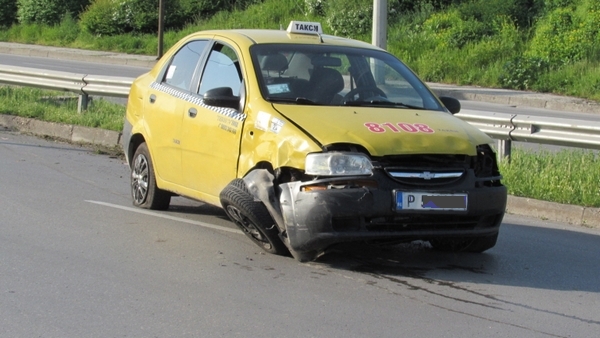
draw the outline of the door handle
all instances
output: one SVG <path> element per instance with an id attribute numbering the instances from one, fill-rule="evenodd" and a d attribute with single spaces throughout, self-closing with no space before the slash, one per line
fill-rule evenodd
<path id="1" fill-rule="evenodd" d="M 189 117 L 193 118 L 196 117 L 197 113 L 197 110 L 194 108 L 190 108 L 188 111 L 188 113 Z"/>
<path id="2" fill-rule="evenodd" d="M 156 99 L 156 96 L 153 94 L 151 94 L 149 98 L 149 102 L 151 103 L 155 103 Z"/>

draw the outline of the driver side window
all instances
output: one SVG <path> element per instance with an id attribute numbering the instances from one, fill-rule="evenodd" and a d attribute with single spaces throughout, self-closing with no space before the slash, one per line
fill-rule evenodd
<path id="1" fill-rule="evenodd" d="M 213 48 L 206 64 L 202 77 L 198 94 L 204 95 L 208 90 L 221 87 L 227 87 L 231 88 L 234 96 L 239 96 L 240 89 L 242 81 L 241 71 L 237 55 L 233 49 L 225 45 L 217 43 Z"/>

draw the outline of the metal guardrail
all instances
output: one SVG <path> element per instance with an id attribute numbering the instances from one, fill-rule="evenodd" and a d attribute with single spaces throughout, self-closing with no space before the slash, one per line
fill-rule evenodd
<path id="1" fill-rule="evenodd" d="M 501 157 L 510 157 L 512 141 L 583 148 L 588 149 L 600 149 L 600 122 L 546 117 L 519 115 L 463 110 L 456 116 L 480 129 L 491 137 L 498 140 L 498 152 Z M 78 111 L 86 110 L 90 95 L 95 95 L 127 98 L 134 78 L 80 74 L 29 68 L 0 65 L 0 83 L 24 86 L 31 86 L 46 89 L 68 91 L 79 94 Z"/>
<path id="2" fill-rule="evenodd" d="M 600 122 L 571 119 L 498 113 L 466 111 L 460 111 L 456 116 L 476 127 L 498 141 L 498 153 L 504 157 L 510 157 L 512 141 L 590 149 L 600 149 Z"/>
<path id="3" fill-rule="evenodd" d="M 127 98 L 134 78 L 81 74 L 22 67 L 0 65 L 0 83 L 14 85 L 26 86 L 52 90 L 67 91 L 79 94 L 78 113 L 87 109 L 90 95 L 99 95 L 103 96 Z"/>

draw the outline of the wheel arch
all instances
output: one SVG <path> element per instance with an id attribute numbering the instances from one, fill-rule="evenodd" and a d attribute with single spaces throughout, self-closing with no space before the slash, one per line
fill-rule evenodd
<path id="1" fill-rule="evenodd" d="M 135 152 L 140 145 L 141 144 L 146 142 L 145 137 L 140 133 L 136 133 L 131 136 L 130 141 L 128 145 L 128 149 L 126 151 L 127 159 L 132 159 L 133 156 Z M 132 164 L 131 162 L 132 162 L 131 160 L 129 162 L 130 168 Z"/>

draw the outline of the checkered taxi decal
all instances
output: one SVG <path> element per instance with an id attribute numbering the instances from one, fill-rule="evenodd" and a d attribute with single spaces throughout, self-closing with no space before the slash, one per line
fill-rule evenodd
<path id="1" fill-rule="evenodd" d="M 213 111 L 224 116 L 240 121 L 244 121 L 246 117 L 246 114 L 241 113 L 234 109 L 221 107 L 217 107 L 204 104 L 203 100 L 200 96 L 191 94 L 191 93 L 175 89 L 172 87 L 168 86 L 155 82 L 153 82 L 150 87 L 154 89 L 191 103 Z"/>

